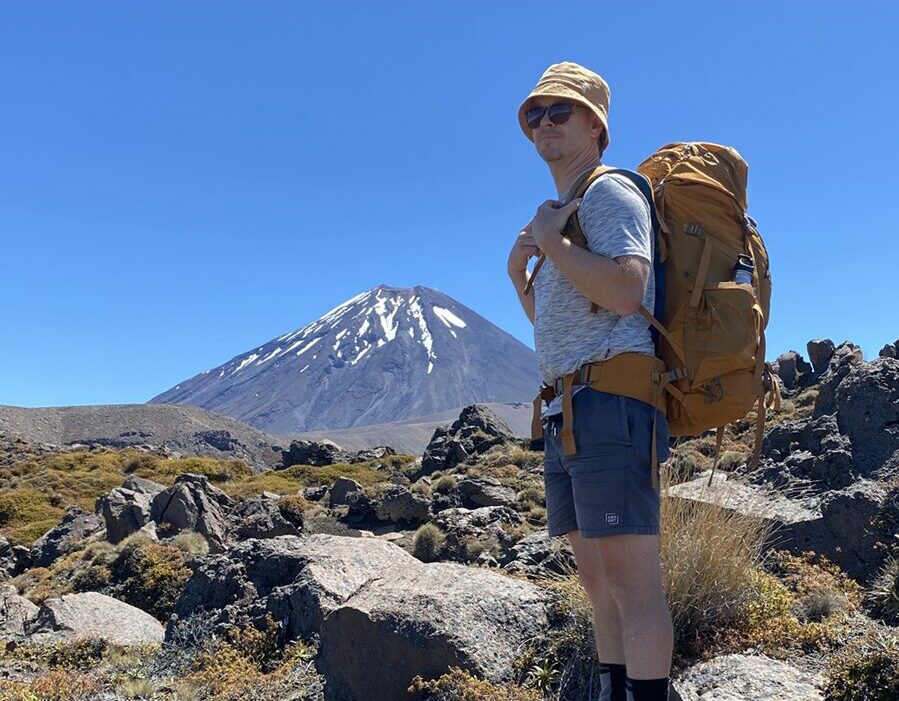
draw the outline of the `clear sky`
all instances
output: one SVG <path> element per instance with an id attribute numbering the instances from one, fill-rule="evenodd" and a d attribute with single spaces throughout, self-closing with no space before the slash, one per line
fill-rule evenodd
<path id="1" fill-rule="evenodd" d="M 549 64 L 564 60 L 580 62 L 603 75 L 611 85 L 610 146 L 604 162 L 633 168 L 657 148 L 672 141 L 709 141 L 734 145 L 750 164 L 749 203 L 772 258 L 773 290 L 768 359 L 817 337 L 854 340 L 870 358 L 899 335 L 896 191 L 897 133 L 897 5 L 889 2 L 467 2 L 142 1 L 0 2 L 0 237 L 0 404 L 47 406 L 141 402 L 193 375 L 313 320 L 353 295 L 377 285 L 433 287 L 457 299 L 533 348 L 533 332 L 505 272 L 509 248 L 540 202 L 556 195 L 548 170 L 517 125 L 516 108 Z"/>

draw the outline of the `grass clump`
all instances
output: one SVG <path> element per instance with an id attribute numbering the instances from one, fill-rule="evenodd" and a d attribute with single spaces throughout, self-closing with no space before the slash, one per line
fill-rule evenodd
<path id="1" fill-rule="evenodd" d="M 457 487 L 457 479 L 451 475 L 442 475 L 433 482 L 431 486 L 431 492 L 435 494 L 443 494 L 445 495 L 450 493 Z"/>
<path id="2" fill-rule="evenodd" d="M 425 523 L 418 528 L 413 537 L 413 555 L 420 560 L 424 562 L 433 562 L 437 560 L 442 552 L 445 541 L 445 535 L 439 527 L 432 523 Z"/>
<path id="3" fill-rule="evenodd" d="M 535 507 L 545 507 L 545 491 L 542 487 L 535 484 L 531 484 L 519 491 L 516 496 L 518 506 L 519 510 L 527 512 L 531 511 Z"/>
<path id="4" fill-rule="evenodd" d="M 884 562 L 865 596 L 865 602 L 870 608 L 872 614 L 890 625 L 899 626 L 899 556 L 891 555 Z"/>

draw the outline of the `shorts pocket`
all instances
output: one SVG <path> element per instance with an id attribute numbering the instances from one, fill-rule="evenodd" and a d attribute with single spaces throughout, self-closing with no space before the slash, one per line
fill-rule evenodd
<path id="1" fill-rule="evenodd" d="M 591 452 L 608 452 L 610 448 L 631 445 L 631 435 L 628 423 L 628 415 L 624 397 L 597 390 L 588 385 L 572 398 L 572 406 L 575 415 L 574 420 L 575 435 L 579 451 L 584 450 Z"/>

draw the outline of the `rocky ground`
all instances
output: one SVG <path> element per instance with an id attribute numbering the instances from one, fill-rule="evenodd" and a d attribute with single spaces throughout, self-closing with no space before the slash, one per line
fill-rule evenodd
<path id="1" fill-rule="evenodd" d="M 6 436 L 0 443 L 0 568 L 8 580 L 0 591 L 0 622 L 7 645 L 0 661 L 0 699 L 320 699 L 328 701 L 595 699 L 595 659 L 589 613 L 566 540 L 546 537 L 541 453 L 484 407 L 474 404 L 434 434 L 422 456 L 399 454 L 387 446 L 350 453 L 329 442 L 292 441 L 264 471 L 232 459 L 191 459 L 135 447 L 85 446 L 76 451 Z M 713 436 L 678 442 L 666 467 L 664 513 L 723 513 L 721 524 L 759 521 L 774 533 L 761 544 L 765 558 L 745 574 L 738 599 L 706 602 L 692 619 L 673 601 L 677 622 L 672 699 L 899 699 L 899 680 L 899 344 L 868 363 L 855 346 L 821 340 L 808 343 L 809 363 L 792 351 L 773 364 L 785 387 L 781 411 L 770 416 L 759 467 L 748 472 L 752 416 L 730 428 L 721 461 L 709 487 Z M 677 539 L 663 530 L 663 557 L 674 557 Z M 697 560 L 695 578 L 704 577 L 703 563 Z"/>

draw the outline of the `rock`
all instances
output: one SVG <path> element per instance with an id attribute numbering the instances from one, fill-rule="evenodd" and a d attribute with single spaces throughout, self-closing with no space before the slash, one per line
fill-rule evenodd
<path id="1" fill-rule="evenodd" d="M 180 598 L 169 626 L 170 632 L 177 620 L 201 612 L 207 612 L 218 626 L 255 622 L 262 626 L 266 612 L 271 612 L 276 619 L 285 623 L 285 639 L 290 640 L 318 632 L 322 621 L 329 613 L 371 580 L 395 571 L 408 572 L 422 563 L 397 545 L 378 538 L 358 538 L 325 534 L 304 534 L 299 536 L 280 536 L 268 539 L 251 539 L 238 544 L 223 553 L 199 558 Z"/>
<path id="2" fill-rule="evenodd" d="M 482 568 L 471 568 L 453 563 L 431 563 L 403 571 L 395 570 L 371 581 L 334 610 L 322 623 L 319 668 L 326 678 L 327 700 L 332 701 L 394 701 L 406 697 L 406 688 L 417 673 L 428 679 L 439 676 L 450 666 L 458 666 L 481 678 L 497 683 L 511 680 L 514 674 L 512 663 L 523 643 L 546 629 L 545 595 L 536 585 Z"/>
<path id="3" fill-rule="evenodd" d="M 231 452 L 238 448 L 245 448 L 245 446 L 227 430 L 222 429 L 220 430 L 209 430 L 197 432 L 193 434 L 194 439 L 201 443 L 204 443 L 218 450 L 226 452 Z"/>
<path id="4" fill-rule="evenodd" d="M 95 502 L 95 510 L 104 520 L 108 541 L 114 544 L 118 543 L 131 534 L 139 530 L 151 520 L 151 503 L 154 496 L 165 489 L 163 485 L 132 475 L 127 478 L 121 486 L 97 498 Z"/>
<path id="5" fill-rule="evenodd" d="M 815 374 L 820 374 L 825 371 L 834 352 L 835 348 L 833 341 L 829 339 L 814 339 L 807 342 L 807 352 Z"/>
<path id="6" fill-rule="evenodd" d="M 376 446 L 375 448 L 365 449 L 352 453 L 345 453 L 342 462 L 355 463 L 373 460 L 379 460 L 389 456 L 397 455 L 396 450 L 389 446 Z"/>
<path id="7" fill-rule="evenodd" d="M 855 481 L 860 476 L 853 464 L 851 439 L 841 434 L 836 417 L 832 415 L 823 415 L 806 421 L 786 422 L 774 426 L 765 436 L 762 446 L 763 465 L 748 478 L 755 484 L 769 483 L 775 486 L 785 486 L 796 479 L 815 492 L 821 492 L 831 489 L 842 489 Z"/>
<path id="8" fill-rule="evenodd" d="M 143 643 L 159 643 L 163 641 L 164 629 L 161 623 L 144 611 L 108 596 L 95 592 L 83 592 L 46 599 L 37 612 L 25 625 L 25 634 L 29 643 L 51 643 L 58 640 L 71 639 L 89 636 L 106 638 L 111 643 L 122 645 L 135 645 Z"/>
<path id="9" fill-rule="evenodd" d="M 33 543 L 31 549 L 32 567 L 48 567 L 61 556 L 78 548 L 84 539 L 102 530 L 103 527 L 98 516 L 90 513 L 76 506 L 70 506 L 65 512 L 60 522 Z"/>
<path id="10" fill-rule="evenodd" d="M 826 492 L 819 496 L 791 496 L 788 490 L 772 490 L 746 482 L 737 477 L 720 471 L 715 473 L 712 485 L 708 486 L 711 471 L 706 470 L 695 479 L 669 487 L 669 498 L 692 499 L 720 506 L 726 510 L 758 518 L 770 528 L 771 535 L 764 548 L 781 548 L 797 554 L 810 550 L 825 556 L 838 565 L 851 577 L 863 585 L 870 579 L 882 562 L 885 546 L 894 539 L 888 528 L 880 528 L 874 525 L 887 506 L 886 491 L 874 482 L 860 480 L 842 490 Z"/>
<path id="11" fill-rule="evenodd" d="M 154 496 L 165 489 L 165 486 L 149 479 L 131 474 L 122 483 L 121 488 L 130 490 L 139 493 Z"/>
<path id="12" fill-rule="evenodd" d="M 327 485 L 319 485 L 304 488 L 298 492 L 298 495 L 310 501 L 320 501 L 329 491 Z"/>
<path id="13" fill-rule="evenodd" d="M 386 488 L 374 501 L 374 515 L 378 520 L 396 522 L 418 523 L 428 518 L 430 506 L 430 501 L 427 497 L 413 492 L 405 486 L 395 484 Z"/>
<path id="14" fill-rule="evenodd" d="M 230 526 L 231 538 L 238 540 L 243 540 L 253 538 L 270 538 L 282 535 L 297 535 L 301 530 L 285 518 L 281 513 L 278 505 L 279 495 L 264 491 L 263 494 L 247 498 L 237 503 L 227 515 Z"/>
<path id="15" fill-rule="evenodd" d="M 329 507 L 334 508 L 339 505 L 345 505 L 348 493 L 362 490 L 362 485 L 358 482 L 352 479 L 341 476 L 333 483 L 329 491 Z"/>
<path id="16" fill-rule="evenodd" d="M 873 523 L 886 504 L 886 490 L 875 482 L 861 480 L 850 487 L 826 495 L 821 504 L 822 520 L 813 533 L 817 540 L 808 539 L 802 547 L 825 555 L 859 583 L 867 585 L 883 561 L 884 553 L 888 545 L 894 542 L 893 533 L 888 533 L 874 527 Z M 793 536 L 798 540 L 805 534 L 800 532 Z"/>
<path id="17" fill-rule="evenodd" d="M 0 535 L 0 571 L 11 577 L 15 576 L 31 566 L 32 557 L 30 549 L 23 546 L 11 544 L 4 536 Z"/>
<path id="18" fill-rule="evenodd" d="M 823 701 L 823 695 L 819 689 L 827 682 L 821 675 L 813 676 L 786 662 L 773 659 L 763 655 L 727 654 L 692 666 L 672 681 L 672 685 L 683 701 L 768 701 L 772 699 L 780 699 L 792 701 Z"/>
<path id="19" fill-rule="evenodd" d="M 863 475 L 872 476 L 891 458 L 899 451 L 899 360 L 891 358 L 879 358 L 871 362 L 854 365 L 834 390 L 834 407 L 836 411 L 840 432 L 852 441 L 854 466 Z"/>
<path id="20" fill-rule="evenodd" d="M 492 546 L 501 552 L 500 561 L 506 561 L 505 552 L 514 545 L 518 537 L 506 529 L 510 526 L 514 526 L 522 523 L 523 519 L 517 511 L 505 506 L 489 506 L 471 510 L 459 507 L 442 510 L 434 516 L 433 523 L 441 529 L 446 536 L 444 547 L 445 556 L 463 562 L 469 562 L 470 546 L 475 545 L 486 549 Z"/>
<path id="21" fill-rule="evenodd" d="M 777 373 L 783 382 L 784 387 L 788 389 L 794 389 L 802 385 L 809 384 L 809 378 L 811 378 L 812 368 L 803 358 L 798 352 L 790 350 L 777 358 L 776 365 Z"/>
<path id="22" fill-rule="evenodd" d="M 151 517 L 158 525 L 167 524 L 164 535 L 173 535 L 185 530 L 193 530 L 203 535 L 207 539 L 211 552 L 218 552 L 224 549 L 227 537 L 227 522 L 225 514 L 234 506 L 234 501 L 219 489 L 210 484 L 206 476 L 189 473 L 176 477 L 175 484 L 156 495 L 151 502 Z"/>
<path id="23" fill-rule="evenodd" d="M 505 423 L 485 407 L 476 404 L 467 406 L 462 411 L 458 419 L 449 427 L 442 426 L 436 429 L 422 457 L 421 467 L 410 478 L 414 480 L 422 476 L 439 470 L 452 468 L 474 455 L 484 453 L 495 445 L 507 443 L 517 443 L 517 439 Z"/>
<path id="24" fill-rule="evenodd" d="M 814 415 L 818 415 L 834 413 L 835 409 L 833 404 L 835 389 L 854 367 L 861 364 L 863 360 L 862 352 L 860 348 L 849 341 L 845 341 L 837 347 L 829 361 L 826 369 L 820 376 L 819 392 L 815 402 Z"/>
<path id="25" fill-rule="evenodd" d="M 340 446 L 326 439 L 321 441 L 293 440 L 287 451 L 282 451 L 282 467 L 286 468 L 296 465 L 304 465 L 321 466 L 333 464 L 339 461 L 341 450 Z"/>
<path id="26" fill-rule="evenodd" d="M 458 482 L 457 486 L 464 508 L 475 508 L 483 506 L 506 506 L 514 509 L 517 503 L 515 491 L 502 486 L 498 479 L 492 478 L 476 478 L 466 477 Z"/>
<path id="27" fill-rule="evenodd" d="M 879 357 L 884 357 L 896 359 L 899 358 L 899 340 L 897 340 L 891 344 L 887 344 L 883 347 L 879 353 Z"/>
<path id="28" fill-rule="evenodd" d="M 0 589 L 0 634 L 16 637 L 24 635 L 26 622 L 32 619 L 37 613 L 40 608 L 26 598 L 19 595 L 16 587 L 10 584 L 1 584 Z"/>
<path id="29" fill-rule="evenodd" d="M 555 574 L 565 574 L 576 572 L 576 562 L 567 538 L 549 537 L 547 529 L 542 529 L 524 537 L 512 546 L 500 563 L 504 571 L 536 578 L 547 578 Z"/>

